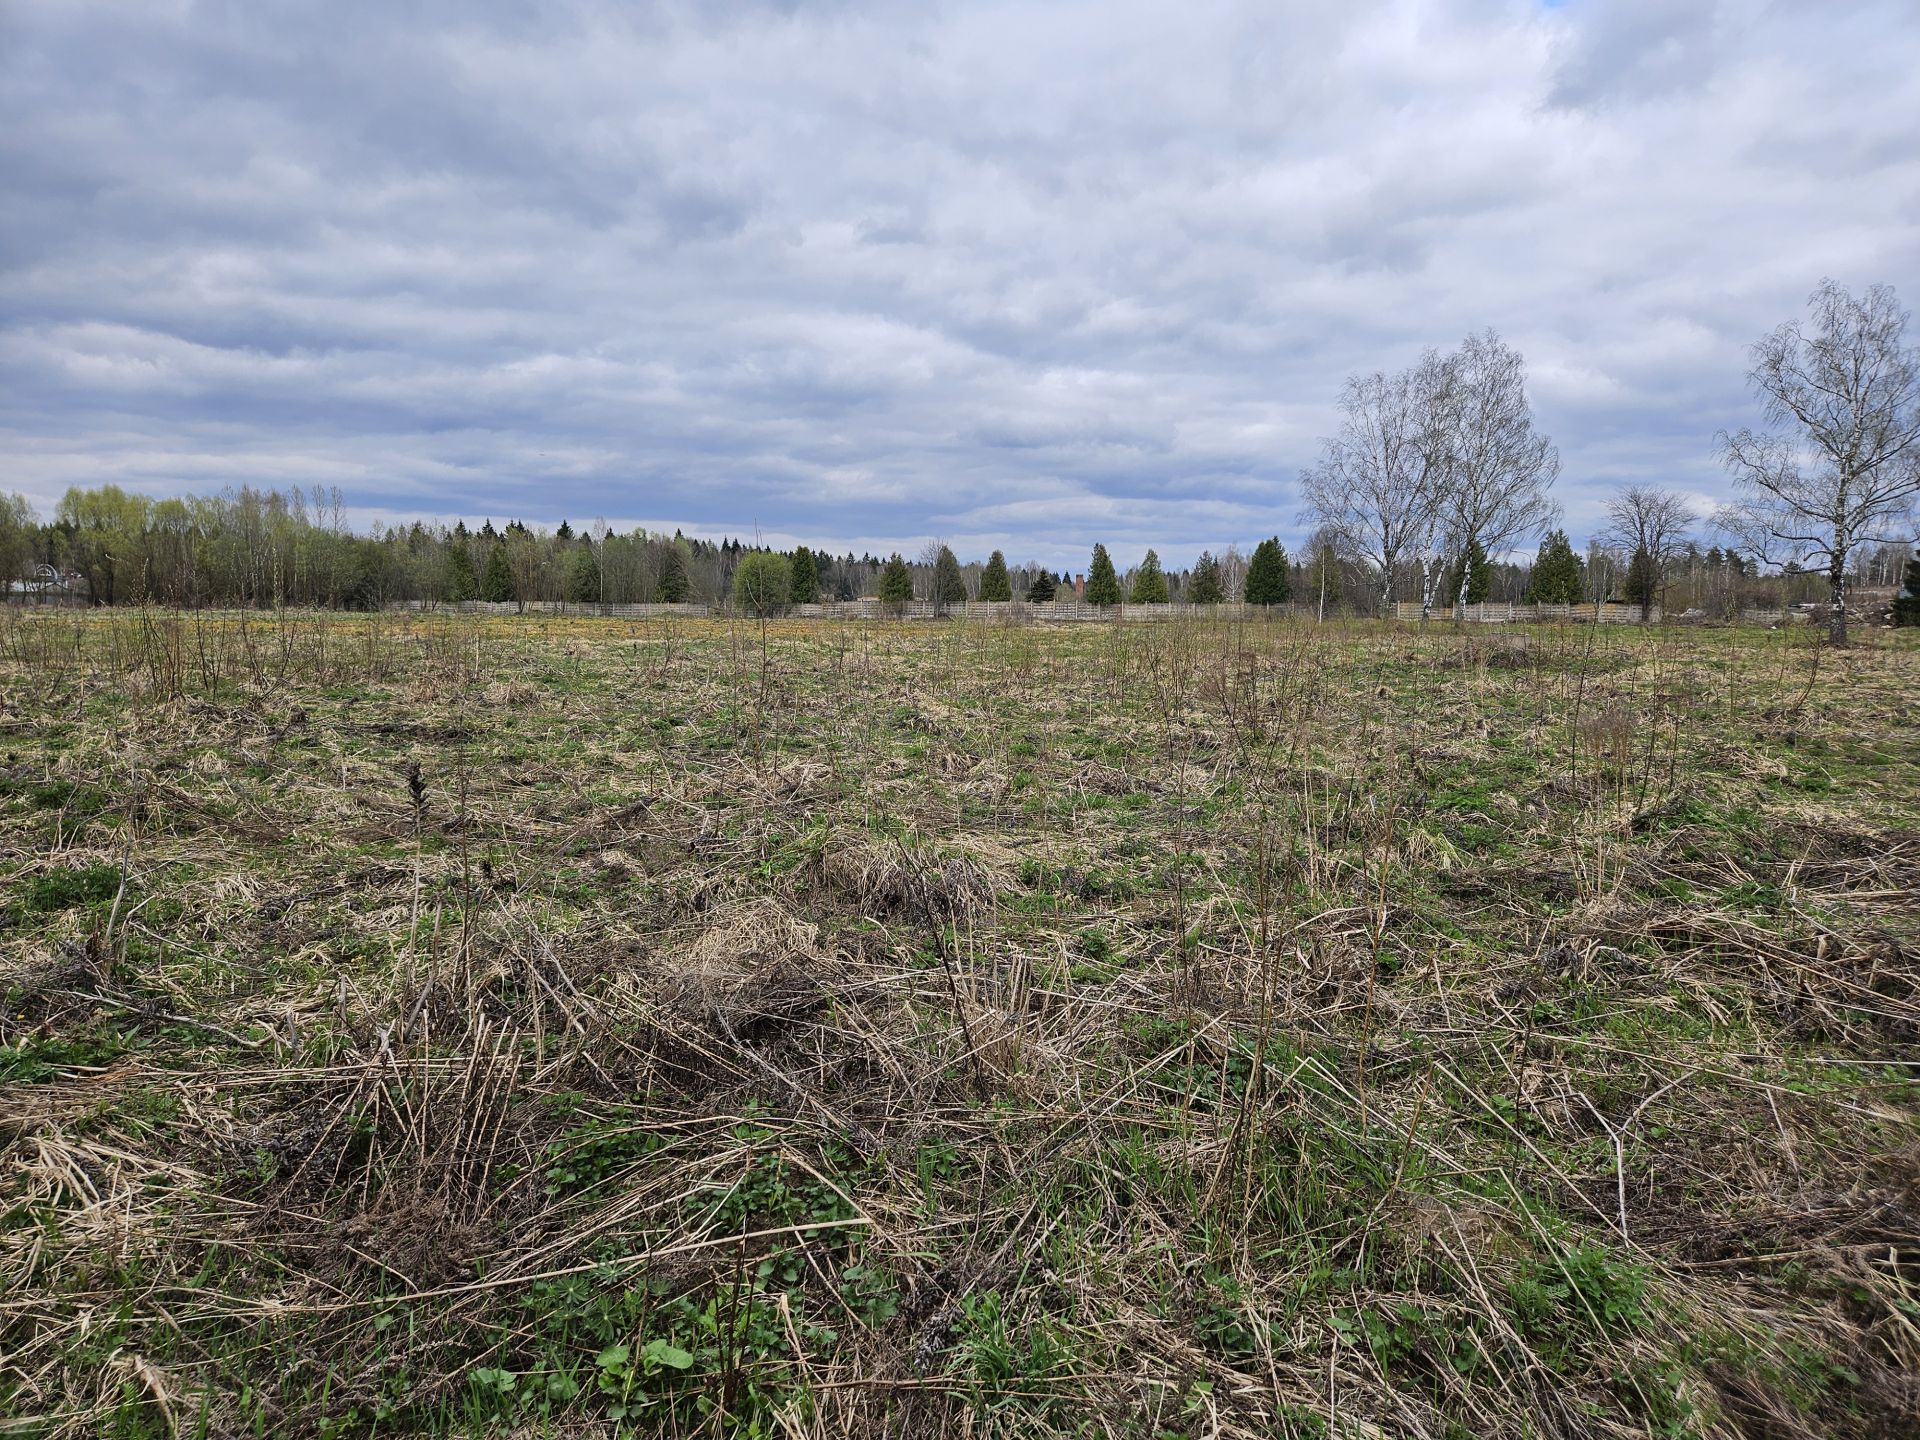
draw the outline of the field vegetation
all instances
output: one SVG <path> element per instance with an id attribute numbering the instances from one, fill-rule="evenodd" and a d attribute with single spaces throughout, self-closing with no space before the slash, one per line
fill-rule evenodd
<path id="1" fill-rule="evenodd" d="M 0 1434 L 72 1437 L 463 1435 L 1329 1437 L 1906 1437 L 1920 1431 L 1920 651 L 1904 631 L 1833 651 L 1805 633 L 1576 626 L 1512 632 L 1191 620 L 1131 628 L 151 612 L 0 614 Z"/>

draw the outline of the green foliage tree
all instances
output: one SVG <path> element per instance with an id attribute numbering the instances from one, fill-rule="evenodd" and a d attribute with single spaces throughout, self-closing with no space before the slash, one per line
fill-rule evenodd
<path id="1" fill-rule="evenodd" d="M 1658 568 L 1650 552 L 1643 546 L 1636 549 L 1631 558 L 1626 578 L 1625 590 L 1628 601 L 1639 606 L 1642 620 L 1649 620 L 1652 605 L 1657 597 L 1659 582 Z"/>
<path id="2" fill-rule="evenodd" d="M 446 601 L 458 603 L 478 598 L 478 582 L 474 572 L 469 547 L 463 538 L 456 536 L 449 539 L 443 593 Z"/>
<path id="3" fill-rule="evenodd" d="M 1123 602 L 1120 583 L 1111 559 L 1103 544 L 1097 543 L 1093 547 L 1086 588 L 1086 602 L 1101 607 L 1115 606 Z"/>
<path id="4" fill-rule="evenodd" d="M 1051 571 L 1042 567 L 1035 574 L 1029 585 L 1026 598 L 1031 603 L 1049 603 L 1054 600 L 1057 592 L 1057 583 Z"/>
<path id="5" fill-rule="evenodd" d="M 1251 605 L 1270 606 L 1287 603 L 1291 593 L 1291 579 L 1286 554 L 1276 536 L 1260 541 L 1249 563 L 1244 588 L 1245 602 Z"/>
<path id="6" fill-rule="evenodd" d="M 1537 554 L 1527 594 L 1531 604 L 1579 604 L 1585 591 L 1581 562 L 1564 530 L 1554 529 L 1546 535 Z M 1717 565 L 1717 552 L 1710 559 Z"/>
<path id="7" fill-rule="evenodd" d="M 505 544 L 497 538 L 490 547 L 480 583 L 480 599 L 492 603 L 504 603 L 514 601 L 516 597 L 510 561 Z"/>
<path id="8" fill-rule="evenodd" d="M 36 517 L 30 504 L 23 495 L 0 493 L 0 594 L 12 583 L 26 578 L 32 561 L 34 542 L 38 533 Z"/>
<path id="9" fill-rule="evenodd" d="M 1129 600 L 1130 604 L 1165 604 L 1170 600 L 1168 584 L 1156 552 L 1150 548 L 1135 573 Z"/>
<path id="10" fill-rule="evenodd" d="M 662 553 L 658 583 L 658 592 L 661 603 L 674 604 L 685 603 L 690 592 L 690 583 L 685 558 L 678 544 L 669 544 Z"/>
<path id="11" fill-rule="evenodd" d="M 745 612 L 762 618 L 777 613 L 790 603 L 793 589 L 793 568 L 787 557 L 770 551 L 753 551 L 743 556 L 733 570 L 732 597 L 735 605 Z"/>
<path id="12" fill-rule="evenodd" d="M 1004 554 L 996 549 L 992 553 L 980 576 L 978 597 L 981 602 L 992 603 L 1011 601 L 1012 589 Z"/>
<path id="13" fill-rule="evenodd" d="M 564 597 L 568 602 L 580 604 L 595 604 L 601 600 L 601 575 L 597 557 L 591 541 L 583 539 L 567 553 L 564 577 Z"/>
<path id="14" fill-rule="evenodd" d="M 878 597 L 885 605 L 897 609 L 913 599 L 913 587 L 911 573 L 904 558 L 896 552 L 886 562 L 881 572 L 878 585 Z"/>
<path id="15" fill-rule="evenodd" d="M 1896 626 L 1907 627 L 1920 626 L 1920 549 L 1905 564 L 1903 578 L 1903 593 L 1896 598 L 1893 608 L 1893 622 Z"/>
<path id="16" fill-rule="evenodd" d="M 808 547 L 803 545 L 796 548 L 791 563 L 792 579 L 791 604 L 812 604 L 817 602 L 820 585 L 818 567 L 815 557 Z"/>
<path id="17" fill-rule="evenodd" d="M 1195 565 L 1188 582 L 1187 595 L 1189 603 L 1206 606 L 1218 605 L 1225 599 L 1225 591 L 1219 563 L 1211 553 L 1203 551 Z"/>
<path id="18" fill-rule="evenodd" d="M 967 598 L 965 580 L 953 551 L 944 544 L 939 547 L 934 563 L 930 597 L 939 606 L 964 602 Z"/>

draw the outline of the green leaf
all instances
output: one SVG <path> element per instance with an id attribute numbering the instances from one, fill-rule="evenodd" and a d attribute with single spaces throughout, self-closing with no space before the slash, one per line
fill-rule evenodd
<path id="1" fill-rule="evenodd" d="M 651 1363 L 677 1370 L 686 1370 L 693 1365 L 693 1356 L 688 1352 L 672 1345 L 663 1339 L 656 1339 L 648 1342 L 643 1351 L 644 1357 Z"/>
<path id="2" fill-rule="evenodd" d="M 596 1358 L 596 1365 L 603 1369 L 615 1369 L 626 1365 L 630 1357 L 630 1347 L 623 1343 L 607 1347 Z"/>

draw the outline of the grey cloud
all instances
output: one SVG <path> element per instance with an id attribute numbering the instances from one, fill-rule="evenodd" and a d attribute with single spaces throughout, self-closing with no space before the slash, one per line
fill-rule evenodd
<path id="1" fill-rule="evenodd" d="M 1600 3 L 1151 4 L 628 6 L 42 3 L 15 6 L 0 65 L 0 444 L 8 479 L 47 509 L 66 485 L 111 480 L 157 491 L 238 483 L 339 483 L 364 515 L 583 517 L 891 548 L 936 532 L 1070 565 L 1097 539 L 1174 556 L 1294 529 L 1296 475 L 1330 427 L 1341 380 L 1492 323 L 1528 353 L 1541 421 L 1562 444 L 1568 519 L 1581 534 L 1614 482 L 1656 476 L 1716 494 L 1711 434 L 1747 419 L 1744 345 L 1795 310 L 1820 274 L 1914 290 L 1920 251 L 1920 24 L 1898 6 Z"/>

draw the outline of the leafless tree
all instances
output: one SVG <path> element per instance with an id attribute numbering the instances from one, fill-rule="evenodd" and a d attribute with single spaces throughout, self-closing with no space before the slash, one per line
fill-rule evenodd
<path id="1" fill-rule="evenodd" d="M 1464 566 L 1466 555 L 1477 544 L 1485 555 L 1496 557 L 1521 537 L 1543 532 L 1559 519 L 1559 508 L 1548 494 L 1559 473 L 1558 453 L 1550 438 L 1536 431 L 1526 390 L 1524 358 L 1490 329 L 1466 338 L 1459 351 L 1442 358 L 1443 371 L 1435 381 L 1437 440 L 1443 456 L 1438 475 L 1436 550 L 1425 587 L 1428 606 L 1443 565 Z"/>
<path id="2" fill-rule="evenodd" d="M 1474 545 L 1493 556 L 1524 535 L 1543 530 L 1559 517 L 1548 492 L 1558 474 L 1558 455 L 1550 439 L 1536 432 L 1525 388 L 1524 362 L 1518 352 L 1489 330 L 1468 337 L 1457 352 L 1427 351 L 1416 366 L 1398 373 L 1350 377 L 1341 399 L 1341 432 L 1326 442 L 1320 463 L 1302 478 L 1308 517 L 1341 537 L 1342 548 L 1369 563 L 1379 577 L 1382 609 L 1391 610 L 1395 577 L 1409 564 L 1420 570 L 1423 609 L 1430 609 L 1445 566 L 1462 563 Z"/>
<path id="3" fill-rule="evenodd" d="M 1339 537 L 1342 547 L 1376 569 L 1382 613 L 1391 616 L 1395 578 L 1403 562 L 1423 556 L 1432 546 L 1438 514 L 1445 448 L 1439 441 L 1442 399 L 1447 381 L 1447 362 L 1431 351 L 1410 371 L 1348 377 L 1340 404 L 1342 420 L 1338 435 L 1325 441 L 1321 461 L 1301 477 L 1307 517 Z"/>
<path id="4" fill-rule="evenodd" d="M 1719 520 L 1748 552 L 1764 562 L 1824 560 L 1829 579 L 1829 636 L 1834 645 L 1846 644 L 1845 602 L 1849 554 L 1862 543 L 1898 538 L 1885 532 L 1909 517 L 1920 488 L 1920 352 L 1902 345 L 1907 317 L 1889 286 L 1875 285 L 1860 299 L 1828 279 L 1810 296 L 1811 328 L 1790 320 L 1754 345 L 1749 379 L 1775 432 L 1720 434 L 1721 455 L 1735 477 L 1741 498 Z"/>
<path id="5" fill-rule="evenodd" d="M 1649 557 L 1657 578 L 1662 587 L 1671 558 L 1684 547 L 1699 516 L 1681 495 L 1653 487 L 1635 485 L 1619 490 L 1607 504 L 1608 525 L 1600 539 L 1630 557 L 1643 550 Z M 1649 614 L 1653 598 L 1649 592 L 1641 597 L 1642 619 Z"/>

